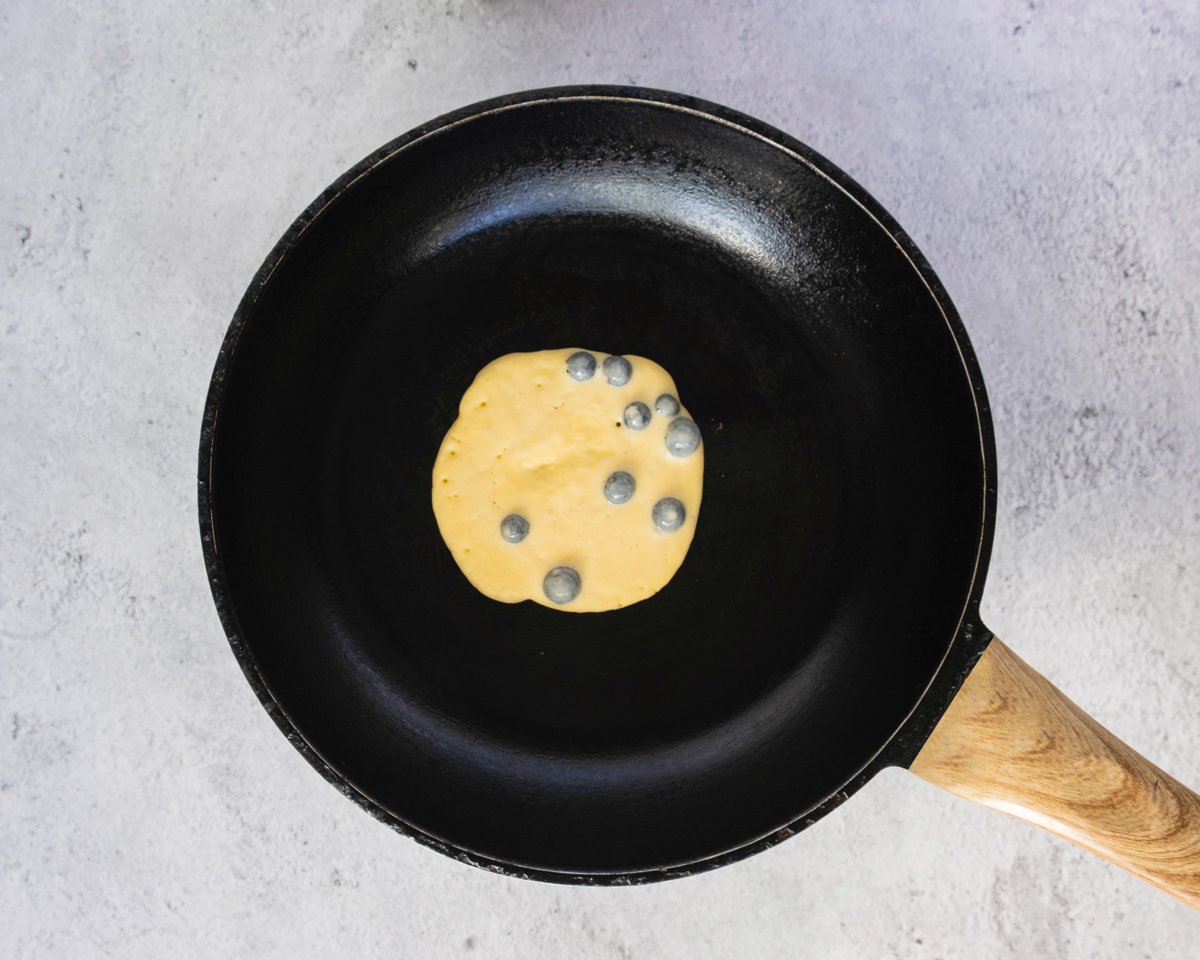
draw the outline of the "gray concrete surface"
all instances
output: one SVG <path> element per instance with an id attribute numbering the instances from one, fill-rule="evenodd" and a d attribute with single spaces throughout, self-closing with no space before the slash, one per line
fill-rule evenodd
<path id="1" fill-rule="evenodd" d="M 0 957 L 116 957 L 877 958 L 1193 958 L 1200 955 L 1200 917 L 1122 873 L 1026 826 L 951 798 L 898 771 L 883 775 L 846 807 L 795 840 L 733 868 L 652 888 L 580 891 L 505 880 L 454 864 L 392 834 L 330 789 L 276 731 L 249 691 L 223 638 L 203 576 L 195 517 L 194 452 L 210 366 L 235 303 L 266 251 L 298 211 L 346 166 L 394 135 L 445 110 L 503 91 L 567 82 L 616 81 L 680 89 L 746 110 L 797 134 L 850 171 L 898 217 L 931 259 L 969 324 L 995 407 L 1000 463 L 999 529 L 984 614 L 997 631 L 1120 735 L 1193 785 L 1200 784 L 1200 325 L 1200 40 L 1191 3 L 851 3 L 528 0 L 213 3 L 9 0 L 0 10 Z"/>

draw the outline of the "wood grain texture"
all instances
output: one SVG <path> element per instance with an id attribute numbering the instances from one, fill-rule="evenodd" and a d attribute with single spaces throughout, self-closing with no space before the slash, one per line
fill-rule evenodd
<path id="1" fill-rule="evenodd" d="M 997 639 L 992 641 L 910 768 L 927 781 L 973 801 L 1029 821 L 1088 850 L 1163 889 L 1194 908 L 1200 909 L 1200 798 L 1108 732 Z"/>

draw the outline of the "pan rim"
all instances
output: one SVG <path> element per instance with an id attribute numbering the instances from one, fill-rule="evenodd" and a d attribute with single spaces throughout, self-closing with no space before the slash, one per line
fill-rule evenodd
<path id="1" fill-rule="evenodd" d="M 312 201 L 272 247 L 238 304 L 218 351 L 203 414 L 199 454 L 198 504 L 202 546 L 207 575 L 221 624 L 237 661 L 263 707 L 292 745 L 343 795 L 398 832 L 460 862 L 512 877 L 586 885 L 630 885 L 695 874 L 739 860 L 786 840 L 844 802 L 884 766 L 908 766 L 992 636 L 979 620 L 978 608 L 990 556 L 995 514 L 995 450 L 990 412 L 981 372 L 962 321 L 936 274 L 910 238 L 870 194 L 842 170 L 802 142 L 769 125 L 727 107 L 679 93 L 640 87 L 601 85 L 572 85 L 534 89 L 481 101 L 429 121 L 386 143 L 346 171 Z M 391 159 L 427 139 L 491 115 L 563 101 L 628 103 L 676 111 L 725 126 L 773 147 L 817 174 L 858 207 L 893 243 L 922 282 L 948 328 L 969 386 L 978 433 L 981 469 L 981 520 L 974 562 L 960 614 L 935 670 L 901 722 L 850 778 L 821 801 L 781 825 L 729 849 L 691 861 L 635 871 L 583 872 L 529 866 L 480 854 L 417 827 L 388 809 L 343 775 L 305 737 L 268 684 L 241 629 L 217 543 L 212 476 L 218 425 L 227 379 L 242 332 L 253 317 L 260 293 L 308 229 L 354 184 Z"/>

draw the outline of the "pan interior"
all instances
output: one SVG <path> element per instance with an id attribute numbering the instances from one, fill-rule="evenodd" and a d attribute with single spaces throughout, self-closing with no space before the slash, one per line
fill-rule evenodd
<path id="1" fill-rule="evenodd" d="M 631 872 L 690 862 L 738 847 L 785 825 L 838 790 L 885 744 L 921 696 L 952 640 L 969 592 L 983 525 L 983 463 L 971 385 L 947 321 L 917 271 L 883 228 L 837 186 L 791 154 L 730 125 L 656 103 L 575 99 L 491 112 L 414 142 L 349 185 L 301 232 L 265 284 L 245 301 L 218 405 L 211 464 L 212 525 L 226 600 L 241 642 L 276 701 L 307 742 L 354 787 L 414 829 L 502 863 L 575 873 Z M 483 597 L 462 577 L 439 536 L 430 505 L 431 464 L 461 395 L 478 369 L 503 353 L 590 344 L 653 358 L 673 374 L 706 442 L 705 497 L 695 538 L 683 567 L 659 595 L 618 612 L 570 616 L 529 603 L 503 605 Z"/>

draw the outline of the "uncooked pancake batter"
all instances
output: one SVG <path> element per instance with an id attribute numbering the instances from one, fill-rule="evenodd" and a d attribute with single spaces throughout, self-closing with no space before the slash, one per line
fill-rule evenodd
<path id="1" fill-rule="evenodd" d="M 652 596 L 667 584 L 683 562 L 695 531 L 703 486 L 703 451 L 699 429 L 682 404 L 672 378 L 662 367 L 644 358 L 573 349 L 508 354 L 485 366 L 463 396 L 458 417 L 443 440 L 433 469 L 432 502 L 439 530 L 463 574 L 482 593 L 501 602 L 534 601 L 551 608 L 575 612 L 594 612 L 620 608 Z"/>

